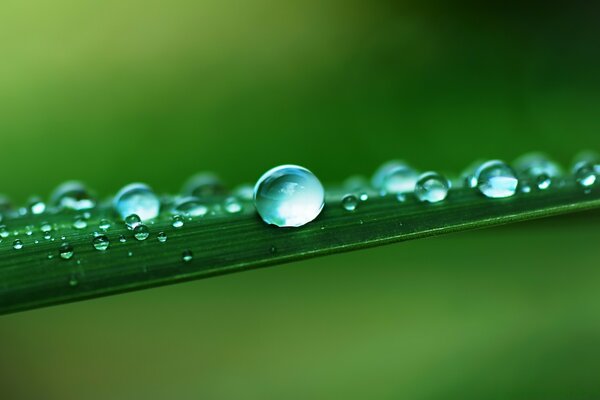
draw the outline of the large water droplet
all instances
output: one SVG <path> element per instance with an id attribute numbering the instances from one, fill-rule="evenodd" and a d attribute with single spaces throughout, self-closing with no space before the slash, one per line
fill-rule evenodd
<path id="1" fill-rule="evenodd" d="M 321 183 L 315 175 L 305 168 L 293 165 L 284 165 L 269 170 L 258 180 L 254 190 L 254 200 L 256 209 L 263 220 L 267 223 L 282 227 L 298 227 L 314 220 L 320 213 L 324 206 L 325 192 Z"/>
<path id="2" fill-rule="evenodd" d="M 81 182 L 75 181 L 68 181 L 58 186 L 53 193 L 51 197 L 51 204 L 56 207 L 58 207 L 76 210 L 84 210 L 94 208 L 96 204 L 95 199 L 90 194 L 86 188 Z"/>
<path id="3" fill-rule="evenodd" d="M 358 200 L 356 196 L 352 194 L 347 194 L 342 198 L 342 202 L 341 203 L 343 208 L 348 211 L 355 211 L 358 205 Z"/>
<path id="4" fill-rule="evenodd" d="M 203 199 L 223 195 L 227 190 L 217 175 L 209 172 L 201 172 L 191 177 L 185 184 L 182 192 L 187 195 L 197 197 Z"/>
<path id="5" fill-rule="evenodd" d="M 114 207 L 121 217 L 125 218 L 130 215 L 135 214 L 139 216 L 143 222 L 155 218 L 159 215 L 161 205 L 159 199 L 154 193 L 149 186 L 141 183 L 133 183 L 122 188 L 117 194 L 114 199 Z"/>
<path id="6" fill-rule="evenodd" d="M 208 212 L 208 207 L 196 197 L 191 196 L 187 196 L 178 200 L 173 207 L 173 212 L 188 217 L 201 217 L 205 216 Z"/>
<path id="7" fill-rule="evenodd" d="M 147 239 L 149 237 L 150 233 L 149 228 L 145 225 L 141 224 L 135 227 L 133 231 L 134 236 L 138 241 L 142 241 Z"/>
<path id="8" fill-rule="evenodd" d="M 107 250 L 110 244 L 110 242 L 107 236 L 103 235 L 99 235 L 93 238 L 93 245 L 96 250 L 103 251 Z"/>
<path id="9" fill-rule="evenodd" d="M 416 184 L 415 190 L 415 194 L 418 199 L 423 202 L 436 203 L 442 201 L 447 197 L 450 187 L 450 181 L 440 174 L 436 172 L 426 172 L 420 176 Z"/>
<path id="10" fill-rule="evenodd" d="M 418 173 L 406 163 L 394 160 L 384 164 L 373 174 L 372 183 L 373 187 L 381 192 L 390 193 L 405 193 L 414 191 L 415 186 L 418 178 Z"/>
<path id="11" fill-rule="evenodd" d="M 59 250 L 59 254 L 61 258 L 67 260 L 73 257 L 74 253 L 74 250 L 72 246 L 67 243 L 64 243 L 60 246 Z"/>
<path id="12" fill-rule="evenodd" d="M 477 186 L 481 193 L 490 198 L 500 198 L 511 197 L 516 193 L 519 182 L 513 169 L 504 162 L 497 160 L 492 160 L 481 165 L 477 170 L 475 175 L 477 180 Z"/>

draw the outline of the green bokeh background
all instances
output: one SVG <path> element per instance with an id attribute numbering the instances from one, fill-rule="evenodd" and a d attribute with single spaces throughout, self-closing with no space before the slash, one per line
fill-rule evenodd
<path id="1" fill-rule="evenodd" d="M 214 170 L 232 185 L 255 181 L 264 170 L 281 163 L 299 163 L 312 169 L 324 182 L 337 182 L 354 173 L 370 173 L 387 158 L 404 158 L 420 168 L 457 172 L 476 159 L 492 157 L 510 160 L 529 150 L 544 150 L 566 166 L 580 149 L 600 149 L 599 12 L 592 3 L 524 7 L 520 3 L 352 1 L 104 0 L 3 0 L 0 4 L 0 134 L 2 150 L 1 190 L 20 204 L 33 194 L 46 195 L 64 179 L 82 179 L 104 197 L 132 180 L 148 182 L 159 192 L 177 191 L 188 176 L 200 170 Z M 401 244 L 186 284 L 0 317 L 0 398 L 55 399 L 141 399 L 488 398 L 587 398 L 600 396 L 600 275 L 597 252 L 599 214 L 589 214 Z"/>

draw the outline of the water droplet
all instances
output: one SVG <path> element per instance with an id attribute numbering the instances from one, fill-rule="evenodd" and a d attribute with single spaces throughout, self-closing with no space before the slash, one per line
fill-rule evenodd
<path id="1" fill-rule="evenodd" d="M 401 161 L 391 161 L 382 165 L 373 175 L 372 182 L 373 187 L 380 191 L 384 191 L 387 193 L 404 193 L 413 192 L 418 178 L 418 173 L 407 164 Z"/>
<path id="2" fill-rule="evenodd" d="M 119 238 L 119 242 L 124 243 L 127 241 L 126 237 L 124 235 L 120 235 Z"/>
<path id="3" fill-rule="evenodd" d="M 201 217 L 205 216 L 208 212 L 208 207 L 203 203 L 196 197 L 191 196 L 187 196 L 178 200 L 175 204 L 172 210 L 176 213 L 188 217 Z"/>
<path id="4" fill-rule="evenodd" d="M 84 210 L 94 208 L 96 204 L 96 202 L 89 193 L 86 188 L 81 182 L 75 181 L 68 181 L 58 186 L 55 190 L 51 197 L 51 204 L 57 207 L 75 210 Z"/>
<path id="5" fill-rule="evenodd" d="M 185 250 L 182 254 L 182 259 L 184 262 L 188 262 L 192 261 L 193 257 L 193 255 L 192 251 L 188 250 Z"/>
<path id="6" fill-rule="evenodd" d="M 342 202 L 341 203 L 343 208 L 348 211 L 355 211 L 357 207 L 358 203 L 358 199 L 352 194 L 347 194 L 342 198 Z"/>
<path id="7" fill-rule="evenodd" d="M 43 222 L 40 227 L 41 232 L 46 233 L 51 231 L 52 230 L 52 226 L 48 223 L 47 222 Z"/>
<path id="8" fill-rule="evenodd" d="M 87 223 L 83 218 L 79 217 L 77 218 L 76 218 L 73 224 L 73 226 L 74 228 L 79 230 L 84 229 L 87 227 Z"/>
<path id="9" fill-rule="evenodd" d="M 172 226 L 175 228 L 179 228 L 183 227 L 184 223 L 184 219 L 179 215 L 176 215 L 172 217 Z"/>
<path id="10" fill-rule="evenodd" d="M 238 199 L 234 197 L 229 197 L 225 200 L 224 205 L 224 207 L 227 212 L 231 214 L 241 212 L 242 208 L 242 206 Z"/>
<path id="11" fill-rule="evenodd" d="M 406 196 L 404 194 L 400 193 L 399 192 L 396 196 L 397 201 L 402 203 L 406 201 Z"/>
<path id="12" fill-rule="evenodd" d="M 11 235 L 10 234 L 10 233 L 6 227 L 7 226 L 2 225 L 1 227 L 0 225 L 0 237 L 2 238 L 6 238 Z"/>
<path id="13" fill-rule="evenodd" d="M 54 255 L 53 254 L 49 252 L 47 255 L 47 258 L 50 260 L 54 258 Z"/>
<path id="14" fill-rule="evenodd" d="M 363 192 L 361 193 L 360 193 L 359 197 L 360 201 L 364 202 L 368 200 L 369 198 L 369 196 L 367 192 Z"/>
<path id="15" fill-rule="evenodd" d="M 552 177 L 546 174 L 542 173 L 536 179 L 536 185 L 539 190 L 545 190 L 549 188 L 552 184 Z"/>
<path id="16" fill-rule="evenodd" d="M 450 181 L 440 174 L 436 172 L 426 172 L 419 177 L 415 187 L 415 194 L 418 199 L 423 202 L 436 203 L 442 201 L 447 197 L 450 187 Z"/>
<path id="17" fill-rule="evenodd" d="M 44 213 L 46 209 L 46 205 L 42 200 L 35 198 L 31 200 L 30 200 L 28 208 L 31 214 L 38 215 L 42 214 Z"/>
<path id="18" fill-rule="evenodd" d="M 127 257 L 132 257 L 133 256 L 133 252 L 132 251 L 128 251 L 127 255 L 129 256 Z"/>
<path id="19" fill-rule="evenodd" d="M 526 194 L 531 192 L 531 187 L 529 185 L 525 184 L 521 186 L 521 192 Z"/>
<path id="20" fill-rule="evenodd" d="M 93 245 L 96 250 L 103 251 L 107 250 L 110 244 L 108 237 L 104 235 L 97 235 L 93 240 Z"/>
<path id="21" fill-rule="evenodd" d="M 492 160 L 481 165 L 476 171 L 477 187 L 482 194 L 489 198 L 504 198 L 512 196 L 517 192 L 518 180 L 515 173 L 512 168 L 502 161 Z"/>
<path id="22" fill-rule="evenodd" d="M 163 232 L 159 232 L 157 236 L 158 241 L 162 243 L 166 242 L 168 238 L 166 234 Z"/>
<path id="23" fill-rule="evenodd" d="M 209 172 L 201 172 L 191 177 L 184 185 L 183 192 L 187 195 L 203 199 L 223 195 L 227 190 L 217 175 Z"/>
<path id="24" fill-rule="evenodd" d="M 594 167 L 591 163 L 585 162 L 581 162 L 576 165 L 575 176 L 576 181 L 579 185 L 588 190 L 594 185 L 598 182 L 598 176 Z"/>
<path id="25" fill-rule="evenodd" d="M 527 154 L 518 158 L 514 164 L 519 176 L 530 181 L 540 190 L 545 190 L 549 188 L 554 180 L 562 175 L 563 172 L 559 165 L 552 161 L 545 154 L 536 152 Z"/>
<path id="26" fill-rule="evenodd" d="M 248 184 L 245 184 L 238 187 L 234 190 L 234 194 L 239 198 L 246 201 L 252 201 L 253 199 L 254 193 L 254 189 L 252 185 Z"/>
<path id="27" fill-rule="evenodd" d="M 142 241 L 147 239 L 149 237 L 150 233 L 149 229 L 146 225 L 140 224 L 133 229 L 134 236 L 138 241 Z"/>
<path id="28" fill-rule="evenodd" d="M 316 176 L 303 167 L 292 165 L 284 165 L 272 169 L 263 174 L 255 186 L 254 192 L 255 206 L 262 219 L 267 223 L 282 227 L 298 227 L 314 220 L 320 213 L 324 207 L 325 193 L 323 186 Z"/>
<path id="29" fill-rule="evenodd" d="M 23 248 L 24 246 L 23 242 L 19 239 L 16 239 L 13 243 L 13 247 L 14 249 L 19 250 Z"/>
<path id="30" fill-rule="evenodd" d="M 139 216 L 143 222 L 155 218 L 159 215 L 161 205 L 159 199 L 149 186 L 141 183 L 134 183 L 126 186 L 120 190 L 114 199 L 114 208 L 122 218 L 135 214 Z"/>
<path id="31" fill-rule="evenodd" d="M 110 229 L 111 225 L 111 223 L 110 221 L 106 219 L 102 219 L 99 223 L 99 229 L 103 230 L 101 231 L 106 231 Z"/>
<path id="32" fill-rule="evenodd" d="M 131 214 L 125 218 L 125 223 L 128 229 L 128 230 L 132 230 L 136 228 L 137 226 L 141 224 L 141 220 L 139 216 L 136 214 Z"/>
<path id="33" fill-rule="evenodd" d="M 71 259 L 74 254 L 74 250 L 72 246 L 67 243 L 63 243 L 60 247 L 59 249 L 59 253 L 60 257 L 66 260 Z"/>

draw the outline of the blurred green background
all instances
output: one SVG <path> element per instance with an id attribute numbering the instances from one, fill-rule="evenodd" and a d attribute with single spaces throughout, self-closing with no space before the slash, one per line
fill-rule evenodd
<path id="1" fill-rule="evenodd" d="M 20 204 L 33 194 L 45 195 L 65 179 L 82 179 L 104 197 L 132 180 L 147 182 L 160 192 L 177 191 L 188 176 L 200 170 L 214 170 L 232 185 L 253 181 L 268 168 L 281 163 L 304 164 L 326 182 L 340 181 L 351 174 L 370 173 L 387 158 L 403 158 L 420 168 L 458 172 L 475 159 L 491 157 L 510 160 L 530 150 L 544 150 L 566 166 L 580 149 L 600 149 L 599 12 L 593 3 L 529 6 L 514 2 L 328 1 L 124 0 L 3 0 L 0 4 L 0 128 L 2 155 L 1 190 Z M 597 251 L 599 213 L 413 242 L 234 275 L 0 317 L 0 397 L 20 399 L 141 399 L 488 398 L 596 398 L 600 396 L 600 274 Z"/>

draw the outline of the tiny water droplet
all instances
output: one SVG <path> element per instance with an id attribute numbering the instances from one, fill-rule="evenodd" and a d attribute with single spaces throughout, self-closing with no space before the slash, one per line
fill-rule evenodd
<path id="1" fill-rule="evenodd" d="M 109 220 L 105 219 L 101 219 L 99 223 L 99 229 L 101 229 L 103 231 L 107 231 L 109 230 L 111 226 L 111 222 Z"/>
<path id="2" fill-rule="evenodd" d="M 502 161 L 497 160 L 494 160 L 483 163 L 476 171 L 477 186 L 480 192 L 485 196 L 489 198 L 504 198 L 513 196 L 516 192 L 519 183 L 515 173 L 512 168 Z"/>
<path id="3" fill-rule="evenodd" d="M 59 253 L 60 257 L 66 260 L 71 259 L 74 254 L 74 250 L 72 246 L 67 243 L 63 243 L 60 247 L 59 249 Z"/>
<path id="4" fill-rule="evenodd" d="M 110 242 L 107 236 L 103 235 L 97 235 L 93 240 L 93 245 L 96 250 L 103 251 L 107 250 L 110 244 Z"/>
<path id="5" fill-rule="evenodd" d="M 187 217 L 201 217 L 205 216 L 208 212 L 208 208 L 201 200 L 196 197 L 191 196 L 187 196 L 178 200 L 175 204 L 172 209 L 173 212 Z"/>
<path id="6" fill-rule="evenodd" d="M 132 257 L 133 256 L 133 252 L 132 251 L 128 251 L 127 255 L 129 256 L 127 257 Z"/>
<path id="7" fill-rule="evenodd" d="M 136 214 L 131 214 L 125 218 L 125 223 L 128 229 L 129 230 L 133 230 L 138 226 L 141 224 L 141 218 Z"/>
<path id="8" fill-rule="evenodd" d="M 119 238 L 119 242 L 124 243 L 127 241 L 126 237 L 124 235 L 120 235 Z"/>
<path id="9" fill-rule="evenodd" d="M 172 226 L 175 228 L 180 228 L 184 226 L 184 220 L 180 215 L 176 215 L 172 217 Z"/>
<path id="10" fill-rule="evenodd" d="M 440 174 L 436 172 L 425 172 L 418 179 L 415 188 L 415 194 L 418 199 L 423 202 L 435 203 L 443 201 L 447 196 L 450 189 L 450 181 Z"/>
<path id="11" fill-rule="evenodd" d="M 402 193 L 413 192 L 418 178 L 418 172 L 405 163 L 397 160 L 393 160 L 382 165 L 375 173 L 372 178 L 372 184 L 374 188 L 387 193 Z"/>
<path id="12" fill-rule="evenodd" d="M 52 258 L 53 260 L 54 256 L 53 254 L 49 252 L 47 255 L 47 258 L 51 260 Z"/>
<path id="13" fill-rule="evenodd" d="M 147 239 L 149 237 L 150 233 L 149 229 L 146 225 L 140 224 L 133 229 L 134 236 L 138 241 L 142 241 Z"/>
<path id="14" fill-rule="evenodd" d="M 188 262 L 192 261 L 193 257 L 193 255 L 192 251 L 188 250 L 185 250 L 182 254 L 182 259 L 184 262 Z"/>
<path id="15" fill-rule="evenodd" d="M 348 211 L 355 211 L 358 205 L 358 199 L 352 194 L 348 194 L 343 197 L 343 198 L 341 203 L 343 208 Z"/>
<path id="16" fill-rule="evenodd" d="M 114 198 L 113 205 L 118 214 L 125 218 L 133 214 L 138 215 L 143 222 L 155 218 L 159 215 L 161 205 L 158 197 L 149 186 L 141 183 L 132 183 L 121 189 Z"/>
<path id="17" fill-rule="evenodd" d="M 225 200 L 224 204 L 224 208 L 229 214 L 237 213 L 241 212 L 242 208 L 242 206 L 238 199 L 234 197 L 229 197 Z"/>
<path id="18" fill-rule="evenodd" d="M 74 228 L 79 230 L 84 229 L 87 227 L 87 223 L 84 218 L 79 217 L 77 218 L 76 218 L 73 224 L 73 226 Z"/>
<path id="19" fill-rule="evenodd" d="M 270 251 L 271 254 L 276 254 L 277 252 L 277 248 L 275 246 L 271 246 Z"/>
<path id="20" fill-rule="evenodd" d="M 321 212 L 324 206 L 325 192 L 321 183 L 315 175 L 305 168 L 293 165 L 282 165 L 265 172 L 257 182 L 254 189 L 254 201 L 256 209 L 265 223 L 283 227 L 298 227 L 313 221 Z"/>
<path id="21" fill-rule="evenodd" d="M 69 286 L 74 287 L 76 287 L 77 286 L 79 282 L 75 274 L 72 274 L 69 279 Z"/>
<path id="22" fill-rule="evenodd" d="M 51 197 L 51 203 L 53 206 L 63 208 L 75 210 L 84 210 L 94 208 L 96 204 L 95 200 L 90 194 L 86 188 L 81 182 L 75 181 L 68 181 L 58 186 L 55 190 Z"/>
<path id="23" fill-rule="evenodd" d="M 19 250 L 23 248 L 24 246 L 23 242 L 19 239 L 16 239 L 13 243 L 13 247 L 14 249 Z"/>
<path id="24" fill-rule="evenodd" d="M 166 234 L 163 232 L 159 232 L 157 236 L 158 241 L 162 243 L 166 242 L 168 238 Z"/>

